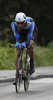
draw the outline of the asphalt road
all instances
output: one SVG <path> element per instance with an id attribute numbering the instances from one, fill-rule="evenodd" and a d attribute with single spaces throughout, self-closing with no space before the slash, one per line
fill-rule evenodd
<path id="1" fill-rule="evenodd" d="M 20 92 L 18 93 L 15 92 L 15 88 L 12 84 L 12 82 L 6 83 L 1 83 L 0 86 L 0 100 L 53 100 L 53 78 L 41 78 L 43 79 L 32 80 L 30 81 L 30 85 L 28 91 L 26 92 L 24 91 L 23 84 L 21 86 Z"/>
<path id="2" fill-rule="evenodd" d="M 44 78 L 53 77 L 53 66 L 47 66 L 43 67 L 39 67 L 35 68 L 35 72 L 34 73 L 31 77 L 32 81 L 33 80 L 41 78 Z M 11 82 L 15 80 L 15 78 L 16 70 L 0 70 L 0 83 L 7 82 Z"/>

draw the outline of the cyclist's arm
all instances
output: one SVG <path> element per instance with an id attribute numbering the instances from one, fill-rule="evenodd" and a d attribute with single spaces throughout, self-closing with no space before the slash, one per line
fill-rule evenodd
<path id="1" fill-rule="evenodd" d="M 34 40 L 33 41 L 35 42 L 37 35 L 36 27 L 34 22 L 32 22 L 29 28 L 29 31 L 27 35 L 28 41 Z"/>
<path id="2" fill-rule="evenodd" d="M 29 28 L 29 31 L 27 35 L 27 38 L 30 43 L 31 40 L 31 38 L 34 42 L 35 38 L 33 35 L 34 27 L 34 23 L 32 22 Z"/>
<path id="3" fill-rule="evenodd" d="M 13 23 L 12 21 L 11 26 L 12 30 L 14 34 L 16 41 L 18 40 L 20 36 L 17 30 L 17 27 L 14 21 Z"/>

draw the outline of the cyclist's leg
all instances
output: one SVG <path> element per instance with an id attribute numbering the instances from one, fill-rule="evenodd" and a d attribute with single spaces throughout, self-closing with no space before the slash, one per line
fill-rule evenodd
<path id="1" fill-rule="evenodd" d="M 30 55 L 30 74 L 32 74 L 35 70 L 34 59 L 34 49 L 29 48 L 28 51 L 29 57 Z"/>
<path id="2" fill-rule="evenodd" d="M 16 60 L 15 64 L 16 62 L 16 66 L 17 68 L 17 63 L 20 56 L 20 53 L 21 49 L 19 48 L 17 48 L 17 55 Z M 16 85 L 16 82 L 14 80 L 13 85 Z"/>
<path id="3" fill-rule="evenodd" d="M 19 48 L 21 47 L 17 48 L 17 53 L 16 62 L 16 66 L 17 68 L 17 63 L 20 56 L 21 48 Z"/>
<path id="4" fill-rule="evenodd" d="M 28 53 L 31 59 L 32 58 L 34 57 L 34 49 L 28 48 Z"/>

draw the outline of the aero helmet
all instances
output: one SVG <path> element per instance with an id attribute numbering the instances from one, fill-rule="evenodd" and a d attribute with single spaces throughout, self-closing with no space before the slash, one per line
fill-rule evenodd
<path id="1" fill-rule="evenodd" d="M 17 22 L 21 22 L 26 21 L 26 15 L 24 13 L 20 12 L 21 13 L 17 13 L 15 17 L 15 21 Z"/>

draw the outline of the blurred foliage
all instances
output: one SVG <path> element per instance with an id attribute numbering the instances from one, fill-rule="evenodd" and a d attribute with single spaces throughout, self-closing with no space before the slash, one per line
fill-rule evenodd
<path id="1" fill-rule="evenodd" d="M 22 11 L 20 12 L 24 12 L 27 16 L 33 17 L 38 29 L 38 33 L 37 42 L 39 45 L 47 45 L 47 43 L 53 40 L 53 27 L 52 29 L 53 23 L 53 0 L 43 0 L 45 1 L 41 0 L 31 0 L 33 1 L 29 0 L 0 0 L 0 40 L 5 40 L 6 38 L 8 43 L 9 42 L 15 43 L 15 39 L 11 30 L 11 29 L 10 25 L 13 20 L 14 20 L 16 13 Z"/>
<path id="2" fill-rule="evenodd" d="M 52 40 L 49 44 L 48 42 L 48 47 L 52 49 L 53 49 L 53 42 Z"/>
<path id="3" fill-rule="evenodd" d="M 15 65 L 16 55 L 17 53 L 16 48 L 13 48 L 9 49 L 9 44 L 3 47 L 2 44 L 3 46 L 3 42 L 0 42 L 0 46 L 1 44 L 0 49 L 0 70 L 3 69 L 15 69 L 16 68 Z M 53 50 L 52 49 L 47 47 L 48 48 L 37 46 L 34 45 L 34 52 L 35 50 L 34 54 L 35 52 L 34 57 L 35 65 L 36 67 L 43 66 L 50 66 L 48 65 L 52 66 L 53 64 Z M 25 59 L 26 55 L 24 54 L 26 54 L 24 50 L 23 58 L 25 63 Z M 22 64 L 25 65 L 25 64 L 26 63 Z M 12 45 L 14 45 L 13 43 Z"/>
<path id="4" fill-rule="evenodd" d="M 33 48 L 35 49 L 35 54 L 34 58 L 36 66 L 52 66 L 53 64 L 53 50 L 51 48 L 45 47 L 47 48 L 43 47 L 37 46 Z"/>
<path id="5" fill-rule="evenodd" d="M 16 50 L 14 49 L 9 50 L 9 47 L 7 46 L 5 47 L 0 47 L 0 69 L 15 69 L 15 64 L 16 54 Z"/>

